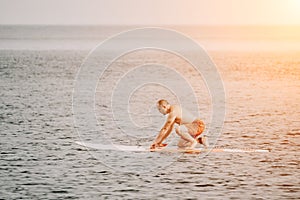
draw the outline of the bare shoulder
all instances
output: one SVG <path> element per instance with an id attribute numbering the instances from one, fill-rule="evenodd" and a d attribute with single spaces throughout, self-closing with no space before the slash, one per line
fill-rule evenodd
<path id="1" fill-rule="evenodd" d="M 171 105 L 171 110 L 170 115 L 172 112 L 172 115 L 179 116 L 181 115 L 182 110 L 180 106 L 178 105 Z"/>

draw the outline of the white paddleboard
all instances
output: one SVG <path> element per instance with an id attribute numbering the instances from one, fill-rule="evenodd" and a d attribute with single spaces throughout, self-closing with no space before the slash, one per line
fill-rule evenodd
<path id="1" fill-rule="evenodd" d="M 118 145 L 112 144 L 114 145 L 105 145 L 97 143 L 84 142 L 76 141 L 75 143 L 81 146 L 88 148 L 100 150 L 111 150 L 118 151 L 139 152 L 168 152 L 173 153 L 171 152 L 178 153 L 191 153 L 212 152 L 236 152 L 240 153 L 249 152 L 255 152 L 264 153 L 269 152 L 269 150 L 259 149 L 250 149 L 222 148 L 217 148 L 207 149 L 203 148 L 187 149 L 183 149 L 175 147 L 165 147 L 153 150 L 150 150 L 149 146 L 134 146 Z"/>

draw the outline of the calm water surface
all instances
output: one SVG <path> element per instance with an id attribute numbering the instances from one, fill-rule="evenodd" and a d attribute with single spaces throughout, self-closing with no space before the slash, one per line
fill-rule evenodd
<path id="1" fill-rule="evenodd" d="M 89 139 L 89 134 L 78 136 L 74 124 L 72 110 L 72 95 L 74 79 L 82 61 L 89 51 L 83 50 L 27 50 L 1 49 L 0 54 L 0 81 L 1 85 L 0 112 L 1 151 L 0 156 L 0 199 L 148 199 L 152 198 L 167 199 L 300 199 L 300 162 L 299 158 L 300 144 L 300 53 L 296 51 L 262 51 L 250 52 L 208 51 L 218 67 L 223 80 L 226 93 L 226 116 L 222 135 L 219 139 L 217 145 L 232 148 L 270 149 L 271 153 L 212 153 L 203 158 L 198 155 L 176 155 L 153 153 L 134 154 L 129 155 L 116 151 L 97 152 L 87 150 L 74 144 L 75 140 Z M 141 51 L 120 58 L 105 75 L 105 83 L 112 84 L 120 75 L 120 69 L 124 70 L 144 62 L 168 63 L 193 81 L 194 74 L 188 70 L 188 64 L 165 52 Z M 144 136 L 140 144 L 150 144 L 164 118 L 151 107 L 153 98 L 157 95 L 156 87 L 149 85 L 143 90 L 137 90 L 132 97 L 132 118 L 139 126 L 147 122 L 150 115 L 157 124 L 152 126 L 152 135 Z M 118 133 L 111 124 L 107 124 L 105 120 L 109 112 L 104 102 L 97 101 L 95 109 L 100 128 L 111 131 L 114 143 L 133 144 L 127 137 Z M 202 117 L 207 121 L 209 117 L 209 95 L 201 83 L 196 91 Z M 102 88 L 99 85 L 95 98 L 99 100 L 111 87 Z M 134 160 L 137 171 L 128 170 L 130 156 L 138 158 Z M 169 164 L 158 167 L 150 168 L 145 164 L 156 166 L 155 161 L 166 160 Z M 144 105 L 150 110 L 149 115 L 143 115 L 140 108 Z M 142 137 L 136 130 L 132 130 L 131 134 L 137 134 L 138 138 Z M 165 88 L 157 87 L 164 93 Z M 170 95 L 171 101 L 176 100 Z M 176 140 L 174 132 L 172 138 Z M 143 95 L 146 91 L 149 95 Z M 121 124 L 126 128 L 127 124 Z"/>

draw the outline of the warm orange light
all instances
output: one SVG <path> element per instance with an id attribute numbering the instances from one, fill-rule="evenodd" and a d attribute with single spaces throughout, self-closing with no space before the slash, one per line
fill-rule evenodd
<path id="1" fill-rule="evenodd" d="M 300 0 L 291 0 L 284 2 L 286 4 L 288 13 L 286 14 L 290 15 L 290 21 L 291 19 L 290 23 L 295 24 L 298 22 L 299 24 L 300 18 Z"/>

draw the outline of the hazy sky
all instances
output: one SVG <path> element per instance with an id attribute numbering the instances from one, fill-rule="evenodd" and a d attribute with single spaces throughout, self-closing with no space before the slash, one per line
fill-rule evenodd
<path id="1" fill-rule="evenodd" d="M 247 25 L 252 24 L 257 25 L 272 24 L 270 25 L 295 24 L 300 25 L 300 0 L 105 0 L 11 0 L 0 0 L 0 24 L 97 24 L 114 25 L 118 24 L 131 25 L 165 25 L 170 24 L 191 25 L 195 24 L 208 25 Z"/>

